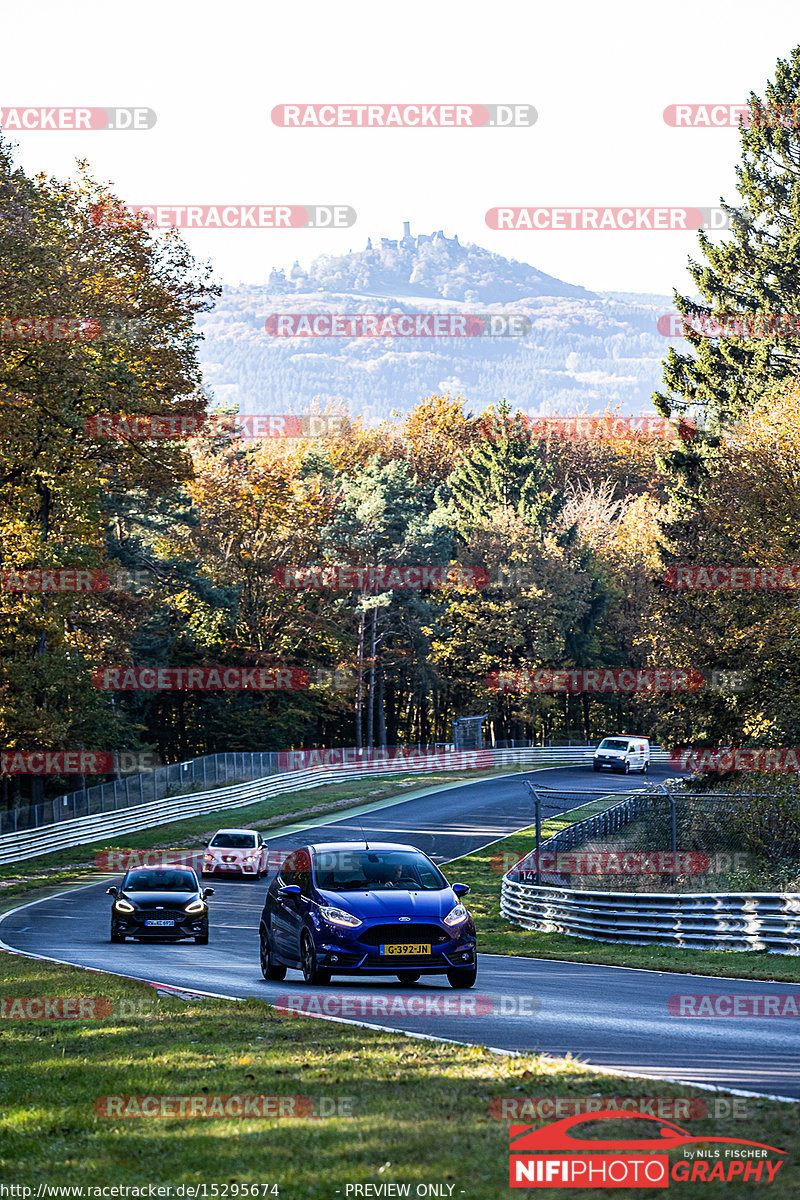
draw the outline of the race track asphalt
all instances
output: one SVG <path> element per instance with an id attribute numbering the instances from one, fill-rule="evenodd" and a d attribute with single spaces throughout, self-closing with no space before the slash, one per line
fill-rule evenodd
<path id="1" fill-rule="evenodd" d="M 390 980 L 335 978 L 328 987 L 307 988 L 298 972 L 290 970 L 284 983 L 263 981 L 258 965 L 258 924 L 267 882 L 214 880 L 210 945 L 108 943 L 108 878 L 98 882 L 18 907 L 0 919 L 0 939 L 7 949 L 143 979 L 169 987 L 265 1001 L 376 1026 L 509 1050 L 572 1056 L 615 1072 L 676 1079 L 690 1083 L 800 1099 L 800 1019 L 770 1016 L 696 1017 L 681 1015 L 680 995 L 793 996 L 800 1013 L 800 985 L 774 984 L 526 958 L 480 955 L 478 982 L 472 991 L 457 991 L 435 976 L 409 987 Z M 269 839 L 271 845 L 289 849 L 314 841 L 371 839 L 412 843 L 443 864 L 533 823 L 528 779 L 564 792 L 553 797 L 554 805 L 567 810 L 588 799 L 580 790 L 625 791 L 640 784 L 638 779 L 593 774 L 590 769 L 572 767 L 492 778 L 400 801 L 356 818 L 345 816 Z M 669 772 L 655 767 L 650 779 L 666 778 Z M 457 882 L 458 868 L 445 872 Z"/>

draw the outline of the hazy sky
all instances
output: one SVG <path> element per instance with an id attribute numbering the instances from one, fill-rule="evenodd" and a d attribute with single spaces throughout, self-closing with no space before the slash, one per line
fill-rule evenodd
<path id="1" fill-rule="evenodd" d="M 185 233 L 196 255 L 211 259 L 222 282 L 263 281 L 271 266 L 364 247 L 367 236 L 399 236 L 405 219 L 415 232 L 445 231 L 589 288 L 665 292 L 687 285 L 685 266 L 697 236 L 686 232 L 496 232 L 485 226 L 486 209 L 500 205 L 615 205 L 708 206 L 733 197 L 738 138 L 736 129 L 669 128 L 661 115 L 669 103 L 740 103 L 751 88 L 759 91 L 800 37 L 800 21 L 794 0 L 736 0 L 704 5 L 688 0 L 649 6 L 641 0 L 489 3 L 409 0 L 393 8 L 360 1 L 343 4 L 188 3 L 183 0 L 137 0 L 135 6 L 44 0 L 30 7 L 5 1 L 0 8 L 4 54 L 0 107 L 33 105 L 148 106 L 159 116 L 150 132 L 13 133 L 25 169 L 69 176 L 83 156 L 127 203 L 260 204 L 339 203 L 356 208 L 358 224 L 347 230 L 198 230 Z M 286 129 L 273 126 L 270 115 L 276 103 L 528 103 L 538 109 L 538 122 L 528 129 Z"/>

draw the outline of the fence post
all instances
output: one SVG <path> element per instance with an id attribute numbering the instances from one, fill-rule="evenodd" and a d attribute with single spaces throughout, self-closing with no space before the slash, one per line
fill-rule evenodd
<path id="1" fill-rule="evenodd" d="M 537 887 L 540 883 L 540 857 L 541 835 L 541 802 L 538 792 L 535 791 L 535 818 L 536 840 L 536 868 L 535 879 Z"/>

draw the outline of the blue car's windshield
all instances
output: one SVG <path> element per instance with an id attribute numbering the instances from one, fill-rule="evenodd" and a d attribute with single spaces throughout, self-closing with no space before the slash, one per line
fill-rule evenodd
<path id="1" fill-rule="evenodd" d="M 384 851 L 374 850 L 342 850 L 338 851 L 316 851 L 313 857 L 314 877 L 318 887 L 332 891 L 401 890 L 440 890 L 449 886 L 440 871 L 421 853 L 411 850 Z"/>

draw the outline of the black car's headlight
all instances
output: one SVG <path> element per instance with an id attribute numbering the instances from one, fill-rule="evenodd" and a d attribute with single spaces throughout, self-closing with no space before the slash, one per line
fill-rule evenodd
<path id="1" fill-rule="evenodd" d="M 135 906 L 125 899 L 124 898 L 120 898 L 115 901 L 114 909 L 119 912 L 129 913 L 135 911 Z"/>
<path id="2" fill-rule="evenodd" d="M 184 910 L 188 913 L 199 913 L 205 911 L 206 907 L 205 903 L 200 899 L 195 899 L 187 904 Z"/>
<path id="3" fill-rule="evenodd" d="M 320 915 L 327 921 L 332 924 L 345 927 L 357 927 L 363 923 L 361 919 L 350 913 L 339 908 L 333 907 L 320 906 L 319 911 Z"/>
<path id="4" fill-rule="evenodd" d="M 444 923 L 449 926 L 459 925 L 468 919 L 469 913 L 463 904 L 459 903 L 452 909 L 448 915 L 444 917 Z"/>

